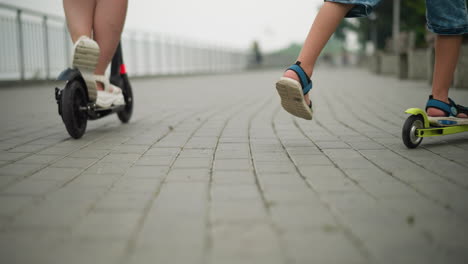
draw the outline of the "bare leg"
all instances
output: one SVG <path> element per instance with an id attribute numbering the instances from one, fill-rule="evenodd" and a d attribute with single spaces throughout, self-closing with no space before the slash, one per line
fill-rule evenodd
<path id="1" fill-rule="evenodd" d="M 312 75 L 315 63 L 322 50 L 346 14 L 353 6 L 353 5 L 329 2 L 325 2 L 317 15 L 303 46 L 297 61 L 301 61 L 301 67 L 304 69 L 308 76 Z M 293 78 L 291 79 L 299 80 L 295 72 L 291 71 L 286 71 L 283 77 Z M 309 93 L 304 96 L 307 105 L 310 105 Z"/>
<path id="2" fill-rule="evenodd" d="M 101 50 L 101 52 L 95 73 L 99 75 L 103 75 L 113 56 L 120 40 L 125 20 L 127 8 L 127 0 L 97 0 L 96 10 L 94 14 L 94 38 L 99 45 Z M 102 84 L 98 82 L 98 89 L 103 89 Z"/>
<path id="3" fill-rule="evenodd" d="M 73 0 L 63 0 L 63 4 L 67 22 L 68 27 L 73 43 L 75 43 L 80 36 L 85 36 L 92 37 L 92 31 L 96 1 L 97 0 L 83 0 L 79 1 Z"/>
<path id="4" fill-rule="evenodd" d="M 448 103 L 448 92 L 452 82 L 460 51 L 462 40 L 462 35 L 450 36 L 438 35 L 436 39 L 435 48 L 435 62 L 434 69 L 432 93 L 435 99 Z M 429 108 L 427 112 L 429 116 L 444 116 L 444 112 L 438 109 L 433 108 Z M 468 117 L 464 114 L 459 114 L 458 117 Z"/>

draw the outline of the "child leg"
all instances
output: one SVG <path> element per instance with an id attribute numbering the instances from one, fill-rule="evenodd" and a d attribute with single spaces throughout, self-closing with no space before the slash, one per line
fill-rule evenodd
<path id="1" fill-rule="evenodd" d="M 329 2 L 325 2 L 314 21 L 297 60 L 301 61 L 301 65 L 308 76 L 312 75 L 315 63 L 322 50 L 344 17 L 354 5 Z M 300 80 L 294 71 L 289 70 L 285 72 L 283 76 L 297 80 Z M 303 96 L 308 106 L 310 103 L 309 93 Z"/>
<path id="2" fill-rule="evenodd" d="M 457 65 L 462 39 L 462 35 L 438 35 L 436 39 L 435 48 L 435 59 L 433 80 L 432 89 L 432 94 L 434 99 L 449 103 L 448 96 L 448 92 L 453 80 L 453 76 Z M 442 110 L 434 108 L 428 108 L 427 112 L 429 116 L 440 117 L 446 115 Z M 458 114 L 458 117 L 468 117 L 466 114 Z"/>
<path id="3" fill-rule="evenodd" d="M 99 45 L 101 50 L 101 52 L 96 69 L 95 74 L 99 75 L 103 75 L 113 56 L 120 40 L 125 20 L 127 8 L 127 0 L 97 0 L 96 10 L 94 14 L 94 38 Z M 103 88 L 102 83 L 98 82 L 98 89 L 102 90 Z"/>
<path id="4" fill-rule="evenodd" d="M 429 100 L 426 108 L 429 116 L 436 117 L 442 117 L 448 115 L 455 115 L 460 118 L 468 118 L 468 107 L 454 106 L 448 97 L 448 93 L 452 82 L 459 55 L 462 41 L 462 35 L 468 33 L 468 19 L 467 4 L 465 0 L 453 0 L 449 1 L 441 0 L 426 0 L 427 16 L 427 26 L 429 30 L 437 34 L 435 46 L 435 59 L 433 81 L 432 92 L 433 100 Z M 458 111 L 452 111 L 454 107 Z"/>

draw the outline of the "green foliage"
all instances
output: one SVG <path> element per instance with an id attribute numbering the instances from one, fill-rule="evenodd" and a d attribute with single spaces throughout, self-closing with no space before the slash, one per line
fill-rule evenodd
<path id="1" fill-rule="evenodd" d="M 425 0 L 412 0 L 410 1 L 402 1 L 401 14 L 401 31 L 406 31 L 410 32 L 411 31 L 415 32 L 416 36 L 416 47 L 424 47 L 427 45 L 425 40 L 426 28 L 426 20 L 425 15 L 426 11 L 425 4 Z"/>
<path id="2" fill-rule="evenodd" d="M 385 46 L 385 41 L 392 36 L 393 12 L 393 1 L 389 0 L 384 0 L 375 8 L 374 12 L 377 18 L 374 22 L 367 18 L 359 19 L 359 26 L 357 27 L 353 25 L 351 26 L 345 23 L 339 26 L 341 31 L 345 29 L 357 31 L 359 39 L 362 46 L 363 46 L 365 42 L 371 39 L 371 34 L 372 26 L 376 26 L 377 36 L 377 48 L 382 50 Z M 400 27 L 400 31 L 414 31 L 416 35 L 416 47 L 425 47 L 426 45 L 425 39 L 426 29 L 426 24 L 425 15 L 426 9 L 425 4 L 425 0 L 401 0 Z"/>

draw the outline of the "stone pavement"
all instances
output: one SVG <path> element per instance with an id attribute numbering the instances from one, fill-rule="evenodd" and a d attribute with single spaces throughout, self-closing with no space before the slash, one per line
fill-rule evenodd
<path id="1" fill-rule="evenodd" d="M 468 263 L 468 134 L 425 139 L 419 149 L 409 150 L 403 146 L 400 135 L 406 108 L 424 105 L 430 90 L 426 83 L 405 81 L 375 75 L 359 70 L 323 68 L 316 71 L 314 94 L 315 120 L 307 121 L 293 118 L 280 108 L 274 84 L 281 71 L 254 72 L 225 75 L 133 80 L 136 103 L 135 115 L 130 124 L 122 126 L 115 116 L 89 123 L 87 134 L 80 140 L 70 140 L 58 115 L 51 86 L 21 87 L 0 90 L 1 127 L 0 142 L 0 263 L 116 263 L 120 264 L 149 263 L 213 263 L 321 263 Z M 451 96 L 468 104 L 468 90 L 453 90 Z"/>

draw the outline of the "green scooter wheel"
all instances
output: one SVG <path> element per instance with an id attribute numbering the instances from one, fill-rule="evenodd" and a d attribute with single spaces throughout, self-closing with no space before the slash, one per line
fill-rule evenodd
<path id="1" fill-rule="evenodd" d="M 419 146 L 424 138 L 418 136 L 417 131 L 417 129 L 423 129 L 424 127 L 424 120 L 422 116 L 420 115 L 412 115 L 407 118 L 407 119 L 404 124 L 402 131 L 402 138 L 404 143 L 408 148 L 413 149 Z"/>

